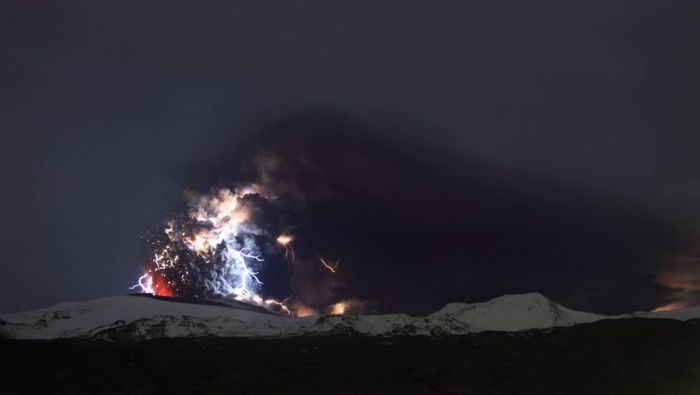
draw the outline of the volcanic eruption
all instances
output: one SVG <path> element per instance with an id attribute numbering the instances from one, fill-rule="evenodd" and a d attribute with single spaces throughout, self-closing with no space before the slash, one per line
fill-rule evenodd
<path id="1" fill-rule="evenodd" d="M 235 189 L 224 188 L 213 190 L 210 194 L 186 193 L 187 207 L 186 213 L 168 221 L 162 231 L 149 238 L 152 254 L 144 273 L 131 289 L 139 288 L 142 292 L 162 296 L 176 296 L 188 298 L 204 298 L 217 297 L 230 298 L 289 313 L 288 309 L 284 302 L 264 297 L 262 291 L 263 283 L 258 275 L 261 267 L 265 262 L 260 246 L 274 238 L 270 233 L 271 229 L 266 229 L 255 223 L 253 219 L 269 199 L 255 186 Z M 277 237 L 278 242 L 284 246 L 286 252 L 290 248 L 291 236 L 286 235 Z"/>

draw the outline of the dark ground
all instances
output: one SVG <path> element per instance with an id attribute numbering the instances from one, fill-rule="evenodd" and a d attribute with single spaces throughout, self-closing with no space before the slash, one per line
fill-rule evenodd
<path id="1" fill-rule="evenodd" d="M 401 394 L 424 393 L 451 394 L 700 394 L 700 322 L 631 319 L 606 321 L 546 331 L 515 334 L 490 332 L 467 336 L 433 338 L 403 337 L 387 339 L 345 335 L 266 340 L 208 338 L 190 339 L 164 339 L 127 343 L 77 340 L 63 341 L 0 341 L 1 368 L 0 393 L 58 393 L 77 394 L 100 393 L 245 393 Z"/>

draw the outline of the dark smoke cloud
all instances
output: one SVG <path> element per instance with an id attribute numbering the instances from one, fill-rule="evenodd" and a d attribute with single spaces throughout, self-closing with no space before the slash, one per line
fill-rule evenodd
<path id="1" fill-rule="evenodd" d="M 141 239 L 143 231 L 179 208 L 180 193 L 187 185 L 200 192 L 255 180 L 261 148 L 296 165 L 271 168 L 275 182 L 288 182 L 284 226 L 296 227 L 298 251 L 312 262 L 314 251 L 343 258 L 342 287 L 335 291 L 380 300 L 387 310 L 424 311 L 455 300 L 475 301 L 506 292 L 533 290 L 595 310 L 625 311 L 663 304 L 670 287 L 657 288 L 649 278 L 668 256 L 688 255 L 684 249 L 667 248 L 668 222 L 679 219 L 700 224 L 700 117 L 699 1 L 690 0 L 562 1 L 400 1 L 362 2 L 295 1 L 261 2 L 211 1 L 204 7 L 193 1 L 120 2 L 110 7 L 96 1 L 9 1 L 0 5 L 0 101 L 1 166 L 0 217 L 1 313 L 123 292 L 147 257 Z M 341 111 L 302 111 L 311 106 L 328 106 Z M 285 294 L 281 273 L 279 288 L 272 279 L 265 284 Z M 404 113 L 358 114 L 368 110 Z M 636 293 L 650 291 L 649 301 Z"/>
<path id="2" fill-rule="evenodd" d="M 257 137 L 260 149 L 241 162 L 254 164 L 235 177 L 241 179 L 260 174 L 260 186 L 279 197 L 272 202 L 288 214 L 281 229 L 294 227 L 296 263 L 290 267 L 291 288 L 306 305 L 318 308 L 336 300 L 354 297 L 375 302 L 379 311 L 427 312 L 454 300 L 477 301 L 507 293 L 539 291 L 574 308 L 613 313 L 655 308 L 669 301 L 672 289 L 656 282 L 654 276 L 668 249 L 673 232 L 653 215 L 622 202 L 588 193 L 522 172 L 452 155 L 450 151 L 428 143 L 436 127 L 419 122 L 408 122 L 406 115 L 349 114 L 325 109 L 294 114 L 264 129 Z M 319 265 L 318 255 L 338 258 L 344 263 L 336 275 L 328 276 Z"/>

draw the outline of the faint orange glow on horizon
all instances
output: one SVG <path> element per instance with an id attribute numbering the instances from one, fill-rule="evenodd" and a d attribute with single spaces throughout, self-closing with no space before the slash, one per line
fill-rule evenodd
<path id="1" fill-rule="evenodd" d="M 334 315 L 343 315 L 345 312 L 346 308 L 346 304 L 342 302 L 338 302 L 332 306 L 331 314 Z"/>
<path id="2" fill-rule="evenodd" d="M 304 317 L 317 316 L 320 314 L 314 309 L 300 304 L 295 307 L 295 311 L 294 312 L 296 317 Z"/>
<path id="3" fill-rule="evenodd" d="M 662 285 L 673 289 L 672 300 L 670 303 L 655 308 L 653 312 L 662 312 L 688 308 L 698 304 L 697 292 L 700 291 L 700 272 L 697 271 L 700 266 L 700 258 L 692 256 L 676 256 L 668 258 L 663 269 L 656 277 L 656 282 Z"/>

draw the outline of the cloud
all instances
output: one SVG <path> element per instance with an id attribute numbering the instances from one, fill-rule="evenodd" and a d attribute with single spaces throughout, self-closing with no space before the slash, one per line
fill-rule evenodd
<path id="1" fill-rule="evenodd" d="M 662 271 L 658 274 L 656 279 L 659 284 L 672 288 L 671 302 L 660 306 L 655 310 L 670 310 L 689 307 L 700 304 L 700 256 L 678 255 L 666 259 Z"/>

